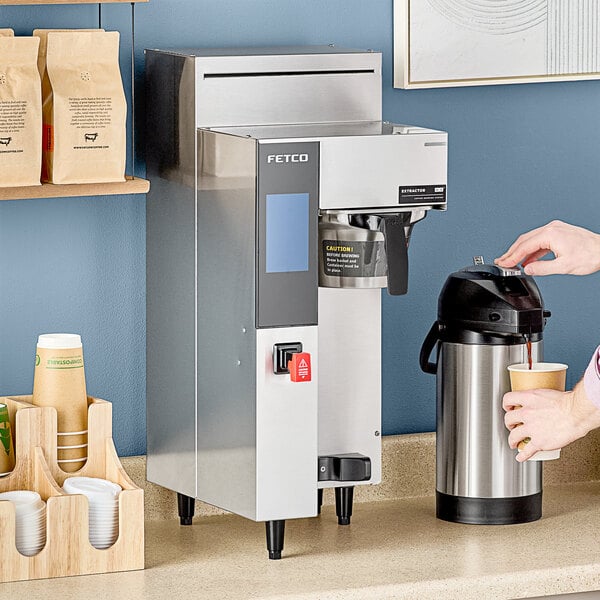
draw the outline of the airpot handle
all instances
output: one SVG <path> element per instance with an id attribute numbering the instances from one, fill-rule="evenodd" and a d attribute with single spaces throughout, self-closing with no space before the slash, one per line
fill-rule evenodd
<path id="1" fill-rule="evenodd" d="M 422 371 L 429 374 L 437 374 L 437 362 L 430 362 L 429 360 L 431 353 L 436 346 L 439 339 L 439 325 L 436 320 L 432 326 L 425 339 L 420 350 L 419 361 Z"/>

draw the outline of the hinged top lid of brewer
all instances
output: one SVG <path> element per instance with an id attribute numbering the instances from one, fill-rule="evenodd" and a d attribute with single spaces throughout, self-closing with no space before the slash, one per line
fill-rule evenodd
<path id="1" fill-rule="evenodd" d="M 371 50 L 348 48 L 339 48 L 332 45 L 318 45 L 314 46 L 276 46 L 254 47 L 154 49 L 145 52 L 168 54 L 194 60 L 198 74 L 203 78 L 240 76 L 245 77 L 286 76 L 294 75 L 361 74 L 381 76 L 381 53 Z"/>
<path id="2" fill-rule="evenodd" d="M 253 146 L 255 154 L 248 150 L 248 173 L 254 174 L 254 169 L 267 169 L 272 165 L 280 170 L 284 164 L 308 165 L 317 160 L 319 179 L 319 206 L 321 210 L 343 211 L 362 210 L 363 206 L 376 207 L 381 211 L 421 209 L 445 210 L 446 206 L 447 160 L 447 133 L 417 127 L 373 121 L 368 122 L 343 122 L 244 127 L 207 128 L 200 130 L 200 154 L 203 160 L 211 154 L 203 150 L 209 148 L 216 157 L 232 157 L 243 146 Z M 202 173 L 214 172 L 214 165 L 201 164 Z"/>
<path id="3" fill-rule="evenodd" d="M 156 51 L 188 56 L 200 57 L 221 56 L 264 56 L 301 55 L 328 54 L 379 54 L 371 50 L 339 47 L 333 45 L 282 46 L 259 46 L 255 47 L 249 46 L 245 47 L 187 48 L 163 49 L 152 49 L 152 51 Z"/>

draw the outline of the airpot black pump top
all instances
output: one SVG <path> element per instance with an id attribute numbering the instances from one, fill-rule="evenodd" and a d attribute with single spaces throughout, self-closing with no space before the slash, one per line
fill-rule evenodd
<path id="1" fill-rule="evenodd" d="M 540 339 L 546 320 L 550 315 L 544 308 L 540 292 L 533 278 L 524 274 L 518 269 L 503 269 L 494 265 L 479 264 L 465 268 L 450 275 L 443 286 L 438 303 L 438 321 L 439 339 L 443 341 L 463 343 L 494 343 L 494 339 L 498 339 L 498 343 L 512 343 L 504 338 L 516 336 L 515 343 L 522 343 L 524 335 L 533 340 Z"/>

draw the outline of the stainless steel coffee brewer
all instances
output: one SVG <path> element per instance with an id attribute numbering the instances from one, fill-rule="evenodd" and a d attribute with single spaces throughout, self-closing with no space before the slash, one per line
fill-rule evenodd
<path id="1" fill-rule="evenodd" d="M 430 210 L 446 208 L 447 135 L 443 132 L 381 122 L 381 54 L 321 47 L 146 52 L 147 166 L 151 187 L 147 202 L 147 479 L 177 492 L 181 524 L 191 524 L 195 498 L 257 521 L 265 521 L 270 559 L 281 557 L 285 520 L 318 515 L 324 488 L 335 488 L 338 523 L 351 523 L 353 486 L 381 482 L 381 287 L 399 295 L 406 292 L 408 276 L 407 248 L 412 226 Z"/>
<path id="2" fill-rule="evenodd" d="M 536 461 L 516 462 L 514 451 L 508 447 L 508 432 L 504 424 L 503 395 L 511 389 L 507 365 L 528 362 L 528 341 L 533 362 L 543 360 L 542 334 L 549 312 L 545 310 L 539 290 L 533 279 L 517 269 L 507 269 L 485 264 L 479 256 L 475 264 L 450 275 L 442 289 L 438 304 L 438 318 L 427 335 L 421 350 L 420 364 L 423 371 L 437 375 L 436 480 L 436 516 L 444 520 L 475 524 L 503 524 L 529 522 L 540 518 L 542 513 L 542 463 Z M 430 362 L 429 357 L 435 348 L 437 352 L 436 362 Z"/>

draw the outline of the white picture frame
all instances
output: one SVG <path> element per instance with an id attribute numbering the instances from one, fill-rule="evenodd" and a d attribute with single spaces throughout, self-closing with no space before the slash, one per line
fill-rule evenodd
<path id="1" fill-rule="evenodd" d="M 600 0 L 394 0 L 394 87 L 405 89 L 450 87 L 596 79 L 600 79 Z"/>

